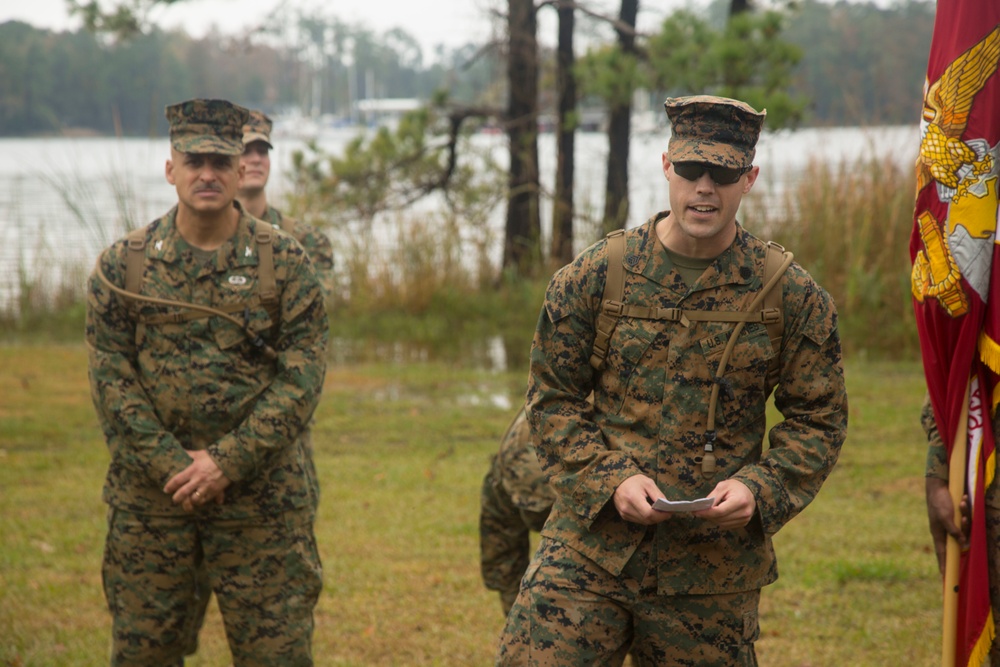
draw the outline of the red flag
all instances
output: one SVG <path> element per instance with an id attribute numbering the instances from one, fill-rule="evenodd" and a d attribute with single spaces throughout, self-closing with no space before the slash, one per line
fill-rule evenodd
<path id="1" fill-rule="evenodd" d="M 914 305 L 927 384 L 940 433 L 951 454 L 964 402 L 969 395 L 966 485 L 972 508 L 969 548 L 962 553 L 959 580 L 956 665 L 978 667 L 986 657 L 995 632 L 989 597 L 984 492 L 995 476 L 995 449 L 990 417 L 1000 402 L 1000 249 L 997 244 L 1000 119 L 1000 0 L 939 0 L 927 71 L 913 228 L 910 246 Z"/>

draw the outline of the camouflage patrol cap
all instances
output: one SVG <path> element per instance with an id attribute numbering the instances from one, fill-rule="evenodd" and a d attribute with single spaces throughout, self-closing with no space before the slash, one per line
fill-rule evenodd
<path id="1" fill-rule="evenodd" d="M 272 127 L 272 120 L 262 112 L 258 110 L 250 110 L 249 115 L 249 119 L 243 126 L 243 144 L 245 146 L 255 141 L 261 141 L 267 144 L 269 148 L 273 148 L 269 138 Z"/>
<path id="2" fill-rule="evenodd" d="M 170 126 L 170 140 L 173 148 L 184 153 L 207 154 L 238 155 L 243 153 L 242 137 L 244 124 L 250 113 L 244 108 L 224 100 L 208 99 L 194 99 L 165 107 L 165 114 Z"/>
<path id="3" fill-rule="evenodd" d="M 747 104 L 738 100 L 708 95 L 693 96 L 667 99 L 664 105 L 672 126 L 672 133 L 668 148 L 668 157 L 671 162 L 699 162 L 728 167 L 743 168 L 751 166 L 755 155 L 755 148 L 767 111 L 758 112 Z"/>

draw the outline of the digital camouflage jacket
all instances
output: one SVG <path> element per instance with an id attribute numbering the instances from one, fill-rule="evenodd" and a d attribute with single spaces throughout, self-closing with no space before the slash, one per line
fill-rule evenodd
<path id="1" fill-rule="evenodd" d="M 285 231 L 291 235 L 301 244 L 308 254 L 313 267 L 326 294 L 330 293 L 333 287 L 333 277 L 334 259 L 332 245 L 329 238 L 317 228 L 285 215 L 272 206 L 268 206 L 266 220 L 276 227 Z"/>
<path id="2" fill-rule="evenodd" d="M 182 309 L 133 301 L 112 293 L 94 273 L 89 280 L 86 329 L 92 397 L 111 453 L 103 499 L 114 507 L 145 514 L 170 515 L 184 513 L 162 490 L 168 480 L 192 462 L 184 449 L 207 450 L 232 484 L 225 491 L 225 503 L 200 509 L 222 518 L 240 518 L 308 506 L 313 496 L 305 471 L 311 462 L 299 436 L 318 403 L 324 378 L 328 322 L 316 276 L 302 247 L 289 236 L 275 230 L 272 243 L 279 302 L 274 320 L 257 298 L 258 259 L 255 232 L 260 222 L 241 211 L 236 234 L 205 265 L 194 263 L 191 250 L 176 231 L 176 208 L 147 227 L 142 288 L 144 295 L 217 307 L 244 302 L 236 317 L 247 320 L 278 354 L 272 361 L 255 349 L 242 329 L 220 317 L 203 317 L 184 321 L 162 322 Z M 103 252 L 97 262 L 111 283 L 125 285 L 126 240 L 121 239 Z"/>
<path id="3" fill-rule="evenodd" d="M 837 460 L 847 429 L 847 402 L 833 299 L 794 263 L 782 278 L 784 327 L 778 387 L 767 386 L 768 363 L 774 353 L 764 323 L 748 323 L 742 331 L 721 384 L 715 448 L 718 469 L 712 478 L 704 478 L 699 463 L 704 447 L 709 397 L 715 373 L 733 323 L 619 319 L 603 370 L 597 373 L 589 363 L 607 268 L 606 242 L 601 240 L 552 277 L 532 345 L 527 403 L 538 457 L 558 495 L 543 534 L 568 545 L 617 576 L 646 534 L 646 527 L 622 520 L 610 499 L 619 484 L 640 472 L 652 478 L 669 500 L 705 497 L 722 478 L 737 478 L 753 491 L 758 513 L 744 529 L 722 530 L 689 514 L 678 514 L 655 528 L 654 550 L 659 594 L 713 594 L 754 590 L 776 579 L 778 573 L 770 537 L 813 499 Z M 745 310 L 761 286 L 766 245 L 739 226 L 735 241 L 689 289 L 670 265 L 654 230 L 663 212 L 626 234 L 624 302 L 641 306 L 695 310 Z M 763 446 L 766 427 L 765 404 L 772 390 L 784 420 L 771 427 L 767 451 Z M 592 411 L 586 397 L 593 389 L 595 405 Z"/>

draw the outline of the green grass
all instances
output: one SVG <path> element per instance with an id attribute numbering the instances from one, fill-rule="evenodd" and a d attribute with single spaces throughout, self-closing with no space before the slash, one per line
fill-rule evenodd
<path id="1" fill-rule="evenodd" d="M 319 666 L 489 665 L 502 623 L 498 598 L 482 587 L 478 567 L 478 503 L 481 478 L 511 414 L 523 391 L 524 373 L 473 369 L 453 362 L 335 364 L 330 370 L 313 437 L 324 491 L 316 530 L 325 569 L 325 589 L 316 612 L 315 655 Z M 815 502 L 776 536 L 781 579 L 764 591 L 758 656 L 764 667 L 933 665 L 939 656 L 940 587 L 924 514 L 922 472 L 925 449 L 918 419 L 924 384 L 918 364 L 910 362 L 848 365 L 852 428 L 838 466 Z M 106 512 L 100 496 L 107 456 L 88 395 L 85 349 L 80 345 L 0 346 L 0 667 L 106 665 L 110 622 L 101 591 L 100 566 Z M 199 652 L 188 666 L 209 667 L 230 665 L 220 618 L 212 605 Z"/>

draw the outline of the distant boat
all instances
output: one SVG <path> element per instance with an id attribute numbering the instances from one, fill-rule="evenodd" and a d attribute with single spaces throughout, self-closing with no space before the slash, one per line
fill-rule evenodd
<path id="1" fill-rule="evenodd" d="M 319 138 L 321 128 L 319 123 L 313 118 L 299 114 L 292 114 L 273 117 L 272 135 L 277 139 L 287 139 L 312 140 Z"/>

